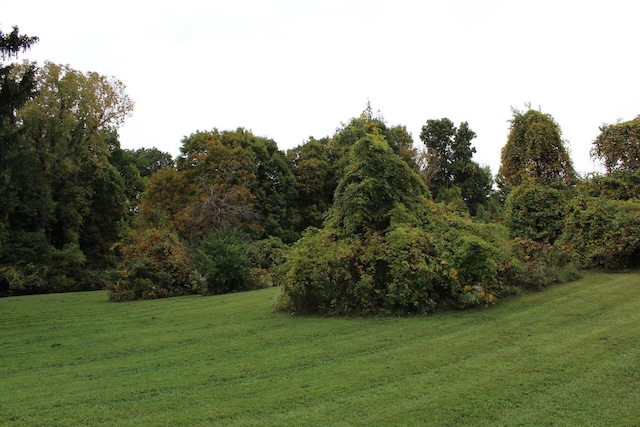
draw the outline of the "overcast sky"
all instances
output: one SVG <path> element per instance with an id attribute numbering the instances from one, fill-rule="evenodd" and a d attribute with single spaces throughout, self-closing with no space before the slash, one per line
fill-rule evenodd
<path id="1" fill-rule="evenodd" d="M 368 101 L 392 125 L 406 125 L 418 146 L 420 130 L 427 120 L 447 117 L 457 124 L 465 120 L 477 134 L 475 160 L 497 172 L 501 148 L 506 143 L 512 107 L 523 109 L 527 103 L 556 118 L 568 143 L 576 169 L 581 172 L 597 170 L 588 153 L 602 123 L 634 119 L 640 112 L 640 0 L 539 0 L 535 1 L 463 0 L 422 1 L 412 0 L 227 0 L 136 1 L 0 0 L 0 27 L 7 33 L 16 24 L 22 33 L 40 37 L 40 42 L 21 58 L 69 65 L 76 70 L 93 71 L 122 80 L 137 106 L 119 133 L 123 148 L 156 147 L 177 156 L 182 138 L 198 130 L 247 128 L 260 136 L 271 137 L 284 150 L 303 143 L 311 136 L 318 138 L 333 135 L 337 127 L 363 111 Z"/>

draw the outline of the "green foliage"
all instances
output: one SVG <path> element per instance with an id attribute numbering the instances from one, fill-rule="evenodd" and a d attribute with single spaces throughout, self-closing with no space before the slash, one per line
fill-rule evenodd
<path id="1" fill-rule="evenodd" d="M 300 236 L 296 229 L 299 219 L 294 204 L 298 196 L 293 171 L 285 153 L 278 149 L 277 145 L 273 140 L 255 136 L 251 132 L 239 129 L 234 132 L 224 133 L 227 139 L 238 138 L 251 154 L 256 180 L 256 184 L 250 188 L 255 198 L 255 206 L 260 229 L 253 233 L 254 238 L 266 238 L 270 236 L 275 237 L 287 242 L 293 242 Z"/>
<path id="2" fill-rule="evenodd" d="M 444 118 L 440 120 L 429 120 L 422 128 L 420 138 L 425 145 L 426 151 L 423 155 L 423 160 L 426 164 L 424 174 L 431 193 L 438 199 L 449 199 L 451 188 L 458 188 L 469 212 L 475 216 L 482 207 L 487 207 L 492 185 L 492 174 L 488 167 L 482 168 L 476 163 L 472 161 L 472 157 L 476 150 L 470 143 L 477 136 L 469 127 L 467 122 L 462 122 L 457 129 L 451 120 Z"/>
<path id="3" fill-rule="evenodd" d="M 546 241 L 553 243 L 562 232 L 564 222 L 565 208 L 568 195 L 567 191 L 543 185 L 530 180 L 512 189 L 506 201 L 504 219 L 505 225 L 509 228 L 512 237 L 519 237 L 525 239 L 529 239 L 540 242 Z"/>
<path id="4" fill-rule="evenodd" d="M 309 228 L 300 240 L 295 243 L 292 249 L 287 255 L 282 274 L 282 291 L 278 299 L 277 305 L 279 309 L 292 312 L 307 313 L 347 313 L 355 311 L 359 308 L 357 298 L 350 295 L 351 288 L 358 282 L 355 272 L 349 270 L 351 262 L 355 260 L 354 241 L 345 239 L 337 240 L 324 230 Z"/>
<path id="5" fill-rule="evenodd" d="M 71 244 L 66 244 L 60 249 L 50 247 L 45 257 L 47 289 L 48 292 L 63 292 L 85 290 L 90 290 L 90 287 L 83 287 L 81 282 L 83 269 L 86 263 L 86 258 L 84 254 L 77 245 Z"/>
<path id="6" fill-rule="evenodd" d="M 155 148 L 148 149 L 142 148 L 135 150 L 121 149 L 116 137 L 110 144 L 110 163 L 116 167 L 124 182 L 125 194 L 127 201 L 128 211 L 131 217 L 138 213 L 141 199 L 150 178 L 157 172 L 163 169 L 176 167 L 170 153 L 163 152 Z"/>
<path id="7" fill-rule="evenodd" d="M 551 244 L 545 241 L 538 241 L 530 239 L 515 238 L 509 246 L 512 258 L 505 267 L 505 280 L 512 285 L 524 290 L 538 290 L 554 284 L 575 280 L 581 277 L 578 267 L 580 265 L 577 253 L 570 245 L 558 242 Z"/>
<path id="8" fill-rule="evenodd" d="M 17 109 L 34 96 L 36 83 L 34 77 L 37 68 L 32 64 L 28 65 L 20 77 L 14 74 L 14 64 L 8 64 L 0 63 L 0 128 L 2 137 L 6 137 L 16 130 L 16 125 L 15 116 Z M 31 37 L 19 33 L 18 27 L 14 26 L 11 32 L 7 34 L 0 29 L 0 55 L 3 60 L 10 58 L 17 58 L 20 52 L 24 52 L 38 41 L 38 37 Z"/>
<path id="9" fill-rule="evenodd" d="M 640 267 L 640 203 L 639 199 L 623 200 L 618 200 L 580 195 L 572 200 L 568 209 L 562 241 L 575 249 L 580 256 L 582 268 L 604 268 L 611 269 L 634 268 Z"/>
<path id="10" fill-rule="evenodd" d="M 591 155 L 602 162 L 609 173 L 620 171 L 635 172 L 640 171 L 640 115 L 632 120 L 611 125 L 602 125 L 600 128 L 601 134 L 594 140 Z"/>
<path id="11" fill-rule="evenodd" d="M 173 168 L 166 168 L 159 171 L 151 177 L 145 187 L 145 191 L 142 195 L 139 207 L 141 216 L 146 222 L 155 226 L 166 226 L 179 232 L 183 235 L 188 235 L 191 224 L 190 212 L 187 210 L 192 194 L 192 186 L 185 174 L 179 172 Z"/>
<path id="12" fill-rule="evenodd" d="M 87 258 L 78 245 L 68 244 L 59 249 L 45 244 L 38 233 L 29 233 L 23 235 L 20 242 L 12 240 L 12 246 L 19 252 L 10 257 L 3 255 L 4 260 L 11 261 L 0 267 L 0 295 L 20 295 L 46 293 L 82 291 L 104 289 L 106 283 L 103 276 L 96 271 L 88 268 Z"/>
<path id="13" fill-rule="evenodd" d="M 409 165 L 413 170 L 418 170 L 417 159 L 417 152 L 413 145 L 413 139 L 404 126 L 394 126 L 390 128 L 386 123 L 379 111 L 375 117 L 370 102 L 367 106 L 360 116 L 352 118 L 348 123 L 342 125 L 331 139 L 330 143 L 334 165 L 336 170 L 336 183 L 342 178 L 347 171 L 345 169 L 349 162 L 349 152 L 355 143 L 365 136 L 374 134 L 383 136 L 391 150 Z"/>
<path id="14" fill-rule="evenodd" d="M 286 241 L 293 241 L 298 236 L 295 229 L 297 217 L 292 205 L 296 196 L 295 179 L 285 155 L 272 140 L 255 136 L 250 132 L 240 128 L 234 131 L 219 131 L 197 132 L 184 139 L 181 154 L 177 160 L 177 171 L 153 176 L 141 206 L 144 217 L 164 217 L 167 222 L 192 244 L 205 237 L 209 231 L 222 227 L 239 227 L 246 233 L 258 239 L 270 236 L 278 237 Z"/>
<path id="15" fill-rule="evenodd" d="M 346 174 L 337 188 L 334 202 L 323 229 L 309 229 L 287 255 L 282 271 L 282 293 L 278 305 L 283 310 L 299 312 L 313 312 L 337 314 L 391 312 L 428 312 L 435 308 L 434 296 L 430 291 L 434 274 L 424 275 L 419 274 L 437 267 L 430 258 L 430 248 L 425 244 L 429 239 L 428 234 L 416 225 L 422 221 L 427 221 L 430 194 L 419 176 L 396 154 L 390 148 L 380 134 L 375 133 L 363 137 L 353 145 Z M 390 229 L 407 222 L 407 233 L 414 233 L 406 248 L 402 245 L 402 229 L 393 234 Z M 416 251 L 412 259 L 399 258 L 398 253 Z"/>
<path id="16" fill-rule="evenodd" d="M 398 204 L 412 206 L 424 199 L 429 199 L 430 195 L 422 180 L 399 156 L 394 154 L 381 135 L 373 134 L 361 138 L 353 147 L 351 154 L 351 162 L 344 177 L 340 182 L 336 191 L 330 219 L 345 235 L 362 235 L 372 230 L 383 231 L 389 226 L 391 210 Z"/>
<path id="17" fill-rule="evenodd" d="M 363 137 L 353 145 L 346 174 L 338 186 L 334 202 L 323 229 L 309 229 L 290 251 L 282 268 L 282 291 L 277 304 L 280 309 L 293 312 L 333 314 L 372 313 L 427 313 L 446 303 L 461 307 L 493 303 L 502 293 L 503 285 L 498 276 L 500 272 L 499 249 L 475 231 L 479 226 L 432 202 L 428 190 L 418 175 L 391 149 L 380 134 L 374 133 Z"/>
<path id="18" fill-rule="evenodd" d="M 185 246 L 174 233 L 165 229 L 149 229 L 141 231 L 131 231 L 127 239 L 115 246 L 122 261 L 117 267 L 112 282 L 108 287 L 110 301 L 126 301 L 140 299 L 151 299 L 191 294 L 198 291 L 198 283 L 193 277 L 191 271 L 191 259 Z"/>
<path id="19" fill-rule="evenodd" d="M 0 296 L 18 295 L 27 294 L 34 294 L 43 292 L 46 288 L 46 281 L 43 266 L 28 262 L 20 264 L 9 264 L 0 266 Z"/>
<path id="20" fill-rule="evenodd" d="M 30 214 L 32 207 L 23 207 L 20 200 L 21 184 L 25 185 L 25 191 L 36 195 L 39 191 L 37 178 L 32 180 L 28 173 L 33 169 L 34 156 L 22 146 L 21 137 L 24 127 L 16 117 L 18 109 L 36 95 L 36 68 L 34 64 L 23 65 L 21 73 L 16 71 L 16 65 L 0 63 L 0 261 L 0 294 L 11 289 L 30 287 L 34 281 L 28 278 L 35 276 L 33 272 L 39 268 L 34 265 L 26 271 L 21 267 L 10 263 L 5 257 L 8 251 L 4 250 L 8 246 L 16 246 L 10 240 L 12 235 L 16 235 L 16 223 L 22 222 L 22 214 Z M 19 34 L 19 29 L 15 26 L 9 35 L 0 30 L 0 55 L 3 61 L 8 58 L 17 58 L 19 53 L 25 51 L 38 41 L 37 37 L 31 37 Z M 39 288 L 41 284 L 37 283 L 34 288 Z M 15 211 L 22 211 L 17 216 Z M 27 265 L 29 260 L 24 260 Z"/>
<path id="21" fill-rule="evenodd" d="M 280 239 L 276 237 L 270 237 L 250 242 L 248 246 L 251 259 L 254 266 L 261 269 L 271 269 L 281 264 L 288 249 L 288 246 Z"/>
<path id="22" fill-rule="evenodd" d="M 287 157 L 292 167 L 292 172 L 295 178 L 295 187 L 297 196 L 292 203 L 297 215 L 296 231 L 300 233 L 309 227 L 321 227 L 326 212 L 327 212 L 333 201 L 333 196 L 338 183 L 328 138 L 317 140 L 311 137 L 307 142 L 287 152 Z"/>
<path id="23" fill-rule="evenodd" d="M 608 199 L 623 200 L 628 200 L 639 197 L 640 191 L 640 171 L 631 172 L 622 170 L 624 171 L 616 171 L 605 174 L 590 174 L 584 179 L 580 181 L 579 190 L 584 194 L 593 197 L 603 197 Z"/>
<path id="24" fill-rule="evenodd" d="M 92 73 L 82 73 L 65 66 L 47 63 L 41 68 L 23 64 L 15 67 L 14 74 L 25 79 L 31 72 L 36 93 L 18 108 L 14 104 L 12 121 L 21 125 L 2 145 L 0 195 L 3 201 L 1 210 L 0 242 L 3 248 L 13 248 L 23 255 L 18 258 L 15 251 L 0 250 L 0 264 L 6 271 L 27 272 L 10 276 L 32 278 L 35 270 L 42 276 L 36 288 L 24 282 L 20 287 L 23 292 L 28 288 L 42 292 L 96 289 L 96 269 L 108 268 L 114 263 L 109 250 L 118 238 L 119 224 L 125 213 L 125 198 L 122 178 L 109 160 L 110 147 L 117 138 L 116 131 L 133 107 L 121 82 Z"/>
<path id="25" fill-rule="evenodd" d="M 204 240 L 200 242 L 195 251 L 193 266 L 198 273 L 204 278 L 204 294 L 220 294 L 238 291 L 245 291 L 253 288 L 251 262 L 247 244 L 240 234 L 237 229 L 220 229 L 211 231 Z"/>
<path id="26" fill-rule="evenodd" d="M 511 128 L 506 145 L 502 148 L 500 172 L 505 184 L 511 187 L 515 187 L 530 179 L 543 185 L 557 187 L 571 186 L 575 183 L 577 176 L 564 142 L 561 137 L 560 127 L 555 121 L 551 115 L 530 109 L 524 112 L 513 110 L 513 117 L 511 121 Z"/>

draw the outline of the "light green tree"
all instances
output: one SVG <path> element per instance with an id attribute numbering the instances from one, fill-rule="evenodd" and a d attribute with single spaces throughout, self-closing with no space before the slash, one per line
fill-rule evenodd
<path id="1" fill-rule="evenodd" d="M 564 141 L 561 136 L 560 128 L 551 115 L 530 109 L 526 113 L 514 109 L 511 127 L 507 142 L 501 153 L 501 164 L 499 172 L 507 186 L 512 188 L 531 178 L 540 184 L 558 187 L 566 187 L 576 184 L 577 176 Z"/>
<path id="2" fill-rule="evenodd" d="M 632 120 L 609 125 L 605 124 L 600 127 L 600 135 L 594 140 L 591 152 L 592 157 L 602 161 L 608 173 L 621 172 L 636 172 L 640 171 L 640 115 Z"/>

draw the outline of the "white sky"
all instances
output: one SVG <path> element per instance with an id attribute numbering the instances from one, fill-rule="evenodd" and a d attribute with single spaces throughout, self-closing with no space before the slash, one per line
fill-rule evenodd
<path id="1" fill-rule="evenodd" d="M 331 136 L 340 124 L 361 113 L 369 100 L 375 112 L 379 109 L 390 125 L 406 125 L 418 146 L 420 129 L 428 119 L 450 118 L 457 124 L 465 120 L 477 134 L 475 160 L 497 172 L 500 161 L 500 151 L 506 140 L 512 107 L 524 110 L 526 102 L 553 116 L 560 125 L 578 172 L 597 170 L 588 153 L 602 123 L 634 119 L 640 112 L 640 2 L 636 0 L 510 0 L 451 0 L 429 1 L 407 0 L 220 0 L 144 1 L 0 0 L 0 26 L 5 33 L 17 24 L 21 32 L 41 39 L 23 59 L 67 64 L 80 71 L 93 71 L 122 80 L 136 105 L 133 115 L 119 131 L 123 148 L 156 147 L 177 156 L 182 138 L 198 130 L 246 128 L 276 141 L 285 150 L 305 142 L 309 136 Z"/>

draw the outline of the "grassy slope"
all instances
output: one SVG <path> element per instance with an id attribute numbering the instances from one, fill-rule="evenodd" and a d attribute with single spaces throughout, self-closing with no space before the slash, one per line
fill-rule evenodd
<path id="1" fill-rule="evenodd" d="M 589 425 L 630 426 L 640 421 L 640 274 L 590 274 L 580 281 L 514 299 L 496 307 L 468 312 L 449 312 L 427 317 L 345 319 L 292 317 L 272 311 L 275 289 L 214 297 L 190 297 L 131 303 L 109 303 L 103 291 L 0 299 L 0 425 L 16 426 L 129 425 L 173 426 L 182 425 L 452 425 Z"/>

